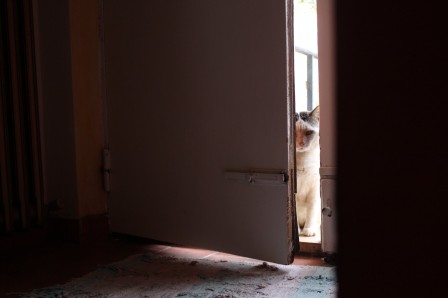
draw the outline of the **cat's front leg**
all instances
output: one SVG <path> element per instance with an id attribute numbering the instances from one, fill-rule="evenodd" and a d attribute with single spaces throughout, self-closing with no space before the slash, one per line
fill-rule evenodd
<path id="1" fill-rule="evenodd" d="M 317 229 L 314 227 L 304 227 L 303 230 L 300 231 L 300 236 L 311 237 L 316 235 L 317 233 Z"/>
<path id="2" fill-rule="evenodd" d="M 321 216 L 320 209 L 321 203 L 320 192 L 321 191 L 318 190 L 311 192 L 308 198 L 308 211 L 306 215 L 306 218 L 304 226 L 300 231 L 299 235 L 309 237 L 317 235 L 321 225 Z"/>

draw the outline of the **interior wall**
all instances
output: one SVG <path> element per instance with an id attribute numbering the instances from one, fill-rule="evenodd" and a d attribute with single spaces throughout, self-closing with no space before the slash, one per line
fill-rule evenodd
<path id="1" fill-rule="evenodd" d="M 104 139 L 101 78 L 100 47 L 100 17 L 100 1 L 84 0 L 76 0 L 69 3 L 71 59 L 72 71 L 71 75 L 72 81 L 74 116 L 76 159 L 76 169 L 79 212 L 81 217 L 86 216 L 106 213 L 106 195 L 102 186 L 102 150 L 104 146 Z"/>
<path id="2" fill-rule="evenodd" d="M 87 216 L 106 213 L 106 202 L 107 194 L 103 191 L 102 178 L 102 151 L 104 143 L 101 73 L 99 21 L 100 23 L 100 1 L 79 0 L 75 1 L 63 0 L 35 0 L 36 25 L 36 52 L 38 68 L 38 77 L 42 130 L 44 176 L 46 203 L 57 201 L 59 209 L 55 214 L 59 217 L 78 219 Z"/>
<path id="3" fill-rule="evenodd" d="M 36 25 L 36 56 L 38 67 L 38 83 L 41 118 L 41 133 L 43 148 L 43 162 L 45 201 L 48 203 L 57 201 L 61 208 L 59 215 L 64 217 L 73 218 L 78 217 L 77 186 L 75 152 L 74 121 L 71 72 L 69 10 L 69 0 L 40 0 L 35 2 Z"/>
<path id="4" fill-rule="evenodd" d="M 336 41 L 337 69 L 338 183 L 337 187 L 339 220 L 338 285 L 338 297 L 444 297 L 447 291 L 446 283 L 439 280 L 440 274 L 446 267 L 444 236 L 447 230 L 448 191 L 447 182 L 448 155 L 447 130 L 447 91 L 448 45 L 445 38 L 448 34 L 445 2 L 391 1 L 384 4 L 357 0 L 335 1 L 336 13 Z"/>

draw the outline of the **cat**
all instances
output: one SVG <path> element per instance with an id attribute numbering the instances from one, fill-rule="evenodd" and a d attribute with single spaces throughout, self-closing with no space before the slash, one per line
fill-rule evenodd
<path id="1" fill-rule="evenodd" d="M 295 114 L 296 138 L 296 163 L 297 189 L 296 204 L 298 231 L 300 236 L 312 236 L 317 235 L 320 230 L 321 222 L 321 208 L 320 185 L 320 173 L 319 175 L 320 159 L 319 128 L 320 113 L 319 106 L 310 111 L 306 111 Z"/>

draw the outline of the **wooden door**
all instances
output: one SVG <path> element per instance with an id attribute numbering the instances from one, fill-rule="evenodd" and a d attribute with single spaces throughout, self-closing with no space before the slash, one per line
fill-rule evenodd
<path id="1" fill-rule="evenodd" d="M 201 247 L 283 264 L 291 263 L 293 256 L 294 221 L 293 217 L 294 169 L 293 115 L 292 62 L 289 58 L 292 52 L 290 1 L 266 0 L 218 0 L 141 1 L 104 0 L 104 50 L 108 115 L 109 146 L 111 159 L 110 220 L 112 231 L 186 245 Z"/>

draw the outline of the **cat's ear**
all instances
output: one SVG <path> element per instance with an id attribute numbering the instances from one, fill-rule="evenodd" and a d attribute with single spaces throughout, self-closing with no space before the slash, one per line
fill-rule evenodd
<path id="1" fill-rule="evenodd" d="M 319 106 L 320 105 L 316 106 L 310 114 L 310 116 L 318 120 L 320 120 L 320 110 Z"/>
<path id="2" fill-rule="evenodd" d="M 296 123 L 299 119 L 299 113 L 296 112 L 294 116 L 295 121 Z"/>

